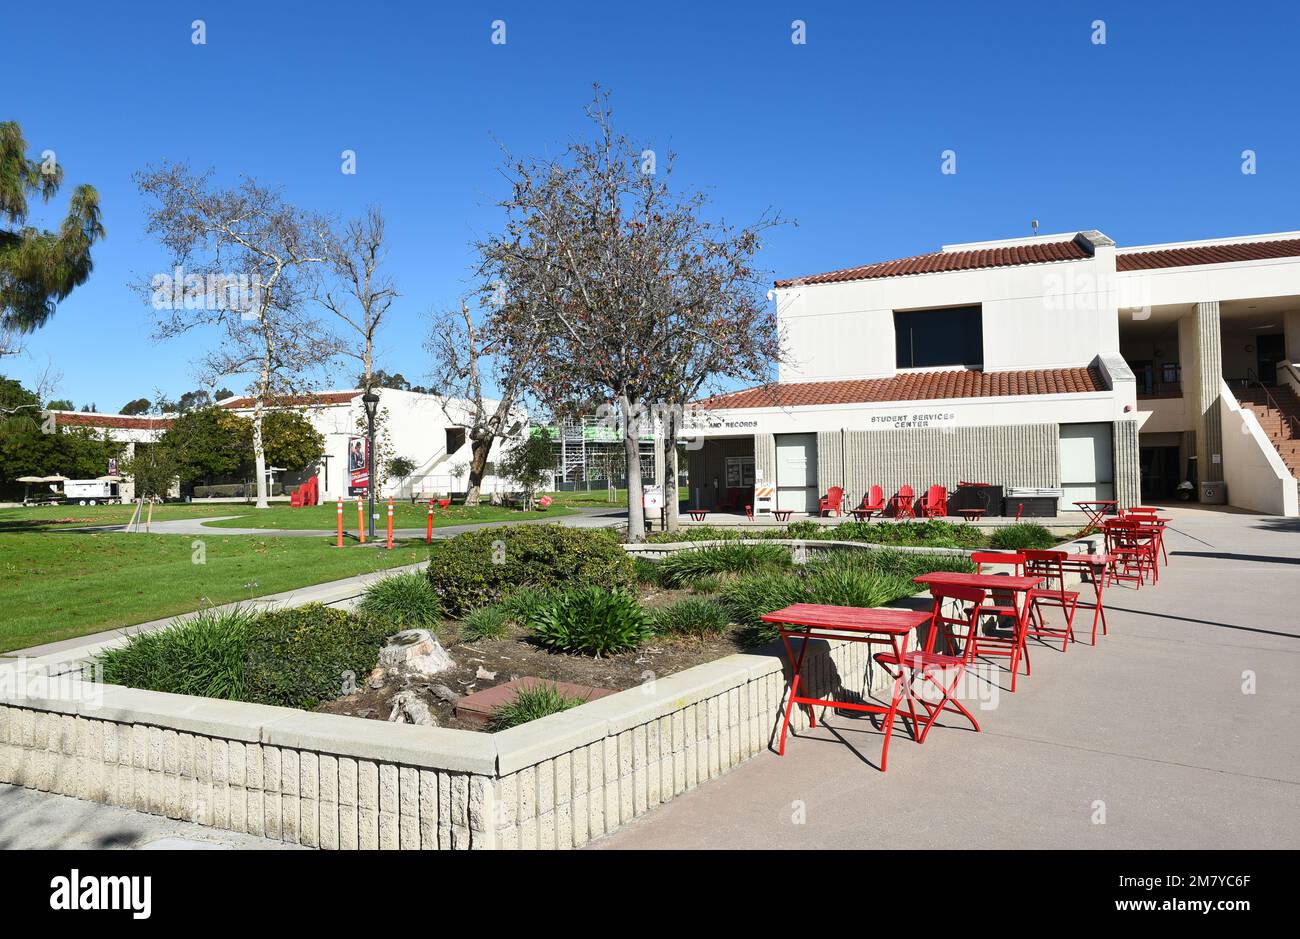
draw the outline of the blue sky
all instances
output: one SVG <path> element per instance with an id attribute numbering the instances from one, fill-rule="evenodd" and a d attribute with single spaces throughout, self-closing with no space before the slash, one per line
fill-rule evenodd
<path id="1" fill-rule="evenodd" d="M 593 80 L 611 90 L 620 127 L 648 147 L 678 152 L 678 180 L 710 191 L 718 215 L 744 223 L 770 207 L 799 222 L 769 237 L 762 260 L 777 276 L 793 276 L 934 250 L 942 243 L 1027 235 L 1033 217 L 1045 233 L 1098 227 L 1124 245 L 1300 228 L 1300 142 L 1294 48 L 1300 36 L 1300 4 L 1275 2 L 1230 5 L 1163 2 L 850 3 L 789 2 L 616 4 L 530 3 L 457 4 L 192 0 L 187 3 L 64 3 L 56 16 L 22 26 L 25 42 L 10 44 L 0 117 L 21 123 L 33 152 L 55 149 L 70 185 L 29 222 L 57 225 L 71 185 L 89 181 L 100 190 L 109 238 L 95 249 L 95 273 L 29 341 L 25 359 L 3 363 L 6 373 L 30 382 L 49 370 L 62 375 L 56 394 L 109 411 L 156 390 L 175 396 L 196 385 L 191 366 L 206 338 L 152 344 L 151 311 L 126 285 L 135 277 L 167 269 L 162 251 L 143 233 L 143 206 L 130 175 L 152 161 L 182 158 L 232 181 L 240 172 L 282 185 L 289 200 L 319 211 L 346 216 L 378 202 L 389 219 L 390 270 L 403 294 L 381 340 L 381 366 L 419 382 L 429 369 L 422 348 L 427 311 L 451 306 L 469 289 L 470 239 L 499 225 L 499 144 L 521 153 L 553 151 L 581 130 Z M 342 150 L 357 151 L 357 175 L 340 173 Z M 1257 151 L 1258 174 L 1242 175 L 1240 153 Z M 191 44 L 191 20 L 206 21 L 207 45 Z M 940 174 L 940 153 L 956 151 L 958 173 Z M 794 19 L 806 21 L 807 44 L 790 43 Z M 495 19 L 506 21 L 506 45 L 489 42 Z M 1106 23 L 1106 45 L 1090 41 L 1096 19 Z"/>

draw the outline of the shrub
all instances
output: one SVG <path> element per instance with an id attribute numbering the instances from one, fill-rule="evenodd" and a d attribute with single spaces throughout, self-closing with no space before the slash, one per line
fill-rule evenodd
<path id="1" fill-rule="evenodd" d="M 721 577 L 714 575 L 705 575 L 694 578 L 691 582 L 690 588 L 694 593 L 701 594 L 712 594 L 720 590 L 723 582 Z"/>
<path id="2" fill-rule="evenodd" d="M 890 523 L 844 522 L 827 531 L 826 537 L 836 540 L 863 541 L 867 543 L 912 546 L 952 547 L 979 547 L 985 544 L 984 534 L 978 527 L 964 523 L 954 523 L 936 519 L 917 522 L 902 522 Z"/>
<path id="3" fill-rule="evenodd" d="M 917 588 L 904 573 L 881 568 L 856 554 L 836 553 L 823 560 L 810 564 L 806 576 L 806 584 L 810 602 L 841 606 L 866 607 L 882 606 L 900 597 L 914 593 Z"/>
<path id="4" fill-rule="evenodd" d="M 677 551 L 659 562 L 661 581 L 665 587 L 678 587 L 699 577 L 727 573 L 747 571 L 765 567 L 788 567 L 792 564 L 789 549 L 780 545 L 754 544 L 741 544 L 737 543 L 698 549 Z"/>
<path id="5" fill-rule="evenodd" d="M 421 627 L 436 623 L 440 617 L 441 611 L 437 596 L 431 588 L 428 577 L 421 571 L 412 571 L 383 578 L 367 588 L 358 606 L 358 611 L 374 619 L 392 624 L 394 632 L 411 627 Z"/>
<path id="6" fill-rule="evenodd" d="M 125 645 L 105 652 L 97 658 L 105 682 L 147 690 L 234 700 L 244 697 L 248 630 L 255 616 L 251 610 L 238 607 L 226 611 L 204 610 L 160 630 L 134 634 Z"/>
<path id="7" fill-rule="evenodd" d="M 521 625 L 525 624 L 548 603 L 552 596 L 553 591 L 540 588 L 524 587 L 508 594 L 498 605 L 505 611 L 507 618 Z"/>
<path id="8" fill-rule="evenodd" d="M 659 562 L 650 560 L 647 558 L 638 556 L 633 559 L 635 577 L 638 583 L 654 586 L 662 586 L 661 579 L 661 574 Z"/>
<path id="9" fill-rule="evenodd" d="M 259 615 L 248 629 L 247 688 L 245 701 L 311 709 L 321 701 L 337 697 L 342 693 L 349 674 L 358 683 L 376 666 L 379 649 L 393 630 L 389 624 L 317 604 L 310 604 L 302 607 L 273 610 Z"/>
<path id="10" fill-rule="evenodd" d="M 776 636 L 775 628 L 761 621 L 761 616 L 794 603 L 809 602 L 809 596 L 803 578 L 793 573 L 776 572 L 745 575 L 725 585 L 721 591 L 721 600 L 730 615 L 731 620 L 741 626 L 741 640 L 750 645 L 763 644 Z"/>
<path id="11" fill-rule="evenodd" d="M 700 639 L 719 635 L 725 632 L 730 622 L 729 611 L 716 601 L 699 597 L 689 597 L 655 610 L 651 620 L 654 631 L 661 635 L 686 636 Z"/>
<path id="12" fill-rule="evenodd" d="M 483 528 L 438 543 L 433 551 L 427 577 L 446 614 L 461 617 L 469 610 L 495 602 L 517 587 L 565 588 L 582 585 L 610 588 L 631 588 L 635 581 L 633 561 L 612 536 L 597 529 L 579 529 L 549 524 Z"/>
<path id="13" fill-rule="evenodd" d="M 1022 549 L 1039 550 L 1053 547 L 1057 541 L 1048 529 L 1039 524 L 1022 522 L 996 529 L 990 540 L 991 546 L 1006 549 Z"/>
<path id="14" fill-rule="evenodd" d="M 791 538 L 800 538 L 804 539 L 824 537 L 822 526 L 815 522 L 806 519 L 791 523 L 785 528 L 784 537 Z"/>
<path id="15" fill-rule="evenodd" d="M 637 648 L 651 635 L 646 615 L 634 597 L 620 589 L 610 590 L 600 587 L 586 587 L 567 591 L 554 596 L 529 622 L 539 643 L 552 650 L 597 656 L 615 654 Z"/>
<path id="16" fill-rule="evenodd" d="M 508 631 L 512 617 L 503 604 L 494 604 L 477 609 L 467 614 L 461 625 L 460 634 L 462 639 L 469 642 L 502 638 Z"/>
<path id="17" fill-rule="evenodd" d="M 555 684 L 543 682 L 530 688 L 520 688 L 513 700 L 494 709 L 489 724 L 490 730 L 497 731 L 520 725 L 552 714 L 561 712 L 585 703 L 584 698 L 563 694 Z"/>

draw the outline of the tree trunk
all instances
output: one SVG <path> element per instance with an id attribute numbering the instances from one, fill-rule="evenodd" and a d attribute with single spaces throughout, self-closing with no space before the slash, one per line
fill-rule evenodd
<path id="1" fill-rule="evenodd" d="M 676 531 L 679 527 L 679 490 L 678 485 L 679 471 L 678 450 L 676 442 L 678 427 L 678 410 L 671 406 L 666 408 L 663 420 L 663 437 L 665 477 L 664 484 L 665 512 L 665 528 L 669 531 Z"/>
<path id="2" fill-rule="evenodd" d="M 633 422 L 631 414 L 631 404 L 626 394 L 622 394 L 619 399 L 620 411 L 623 419 L 628 499 L 628 528 L 627 539 L 629 543 L 639 543 L 645 540 L 645 521 L 642 503 L 642 487 L 639 454 L 639 422 Z"/>
<path id="3" fill-rule="evenodd" d="M 255 507 L 259 509 L 269 508 L 265 451 L 263 441 L 263 412 L 260 400 L 255 405 L 253 420 L 253 444 L 255 460 L 256 488 L 257 498 Z"/>
<path id="4" fill-rule="evenodd" d="M 494 438 L 490 436 L 485 440 L 481 439 L 471 439 L 471 460 L 468 472 L 468 488 L 465 500 L 465 506 L 476 506 L 480 504 L 481 494 L 481 486 L 491 448 Z"/>

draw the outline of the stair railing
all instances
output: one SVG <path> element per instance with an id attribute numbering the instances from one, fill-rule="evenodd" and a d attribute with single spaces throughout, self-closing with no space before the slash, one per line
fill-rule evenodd
<path id="1" fill-rule="evenodd" d="M 1252 368 L 1246 368 L 1246 384 L 1254 383 L 1263 391 L 1270 407 L 1276 410 L 1282 420 L 1289 421 L 1294 438 L 1300 439 L 1300 421 L 1296 417 L 1285 412 L 1269 390 Z"/>

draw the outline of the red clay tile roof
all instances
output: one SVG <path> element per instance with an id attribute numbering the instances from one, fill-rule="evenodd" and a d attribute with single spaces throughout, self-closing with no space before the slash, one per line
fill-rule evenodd
<path id="1" fill-rule="evenodd" d="M 833 283 L 886 277 L 1064 261 L 1084 260 L 1092 256 L 1077 240 L 1015 245 L 962 251 L 943 251 L 804 277 L 776 281 L 776 287 Z"/>
<path id="2" fill-rule="evenodd" d="M 359 391 L 340 391 L 286 396 L 277 400 L 273 403 L 267 402 L 269 406 L 318 406 L 346 404 L 363 392 Z M 222 399 L 217 405 L 224 408 L 252 408 L 253 398 L 246 396 Z"/>
<path id="3" fill-rule="evenodd" d="M 903 373 L 893 378 L 775 384 L 717 396 L 696 403 L 703 409 L 725 409 L 815 406 L 837 404 L 956 399 L 982 397 L 1099 392 L 1108 390 L 1108 385 L 1094 367 L 1026 371 L 990 372 L 963 370 Z"/>
<path id="4" fill-rule="evenodd" d="M 1300 239 L 1197 246 L 1116 254 L 1116 266 L 1118 271 L 1127 271 L 1292 257 L 1300 256 Z"/>
<path id="5" fill-rule="evenodd" d="M 56 425 L 69 426 L 81 426 L 97 428 L 157 430 L 165 430 L 172 425 L 172 418 L 127 416 L 80 412 L 55 412 Z"/>

